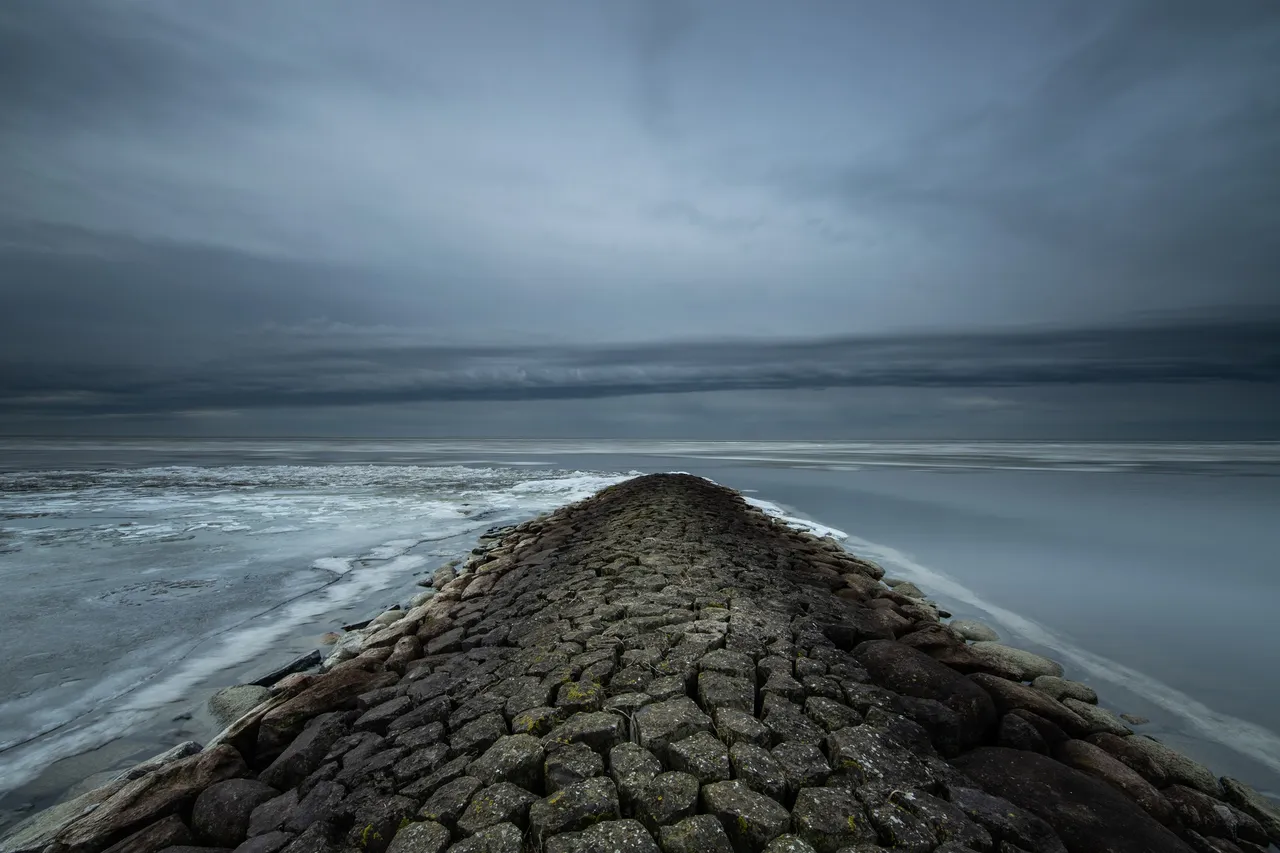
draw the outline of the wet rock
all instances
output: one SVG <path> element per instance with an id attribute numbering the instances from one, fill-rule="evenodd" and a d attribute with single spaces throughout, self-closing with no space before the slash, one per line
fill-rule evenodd
<path id="1" fill-rule="evenodd" d="M 387 853 L 442 853 L 450 844 L 450 831 L 441 824 L 429 821 L 410 823 L 398 831 L 387 850 Z"/>
<path id="2" fill-rule="evenodd" d="M 1221 783 L 1224 789 L 1225 800 L 1257 820 L 1273 844 L 1280 845 L 1280 806 L 1262 796 L 1246 784 L 1230 777 L 1223 777 Z"/>
<path id="3" fill-rule="evenodd" d="M 235 848 L 233 853 L 279 853 L 287 847 L 295 838 L 292 834 L 279 831 L 275 831 L 266 834 L 251 838 Z M 110 850 L 105 853 L 150 853 L 150 851 L 129 848 L 120 851 Z"/>
<path id="4" fill-rule="evenodd" d="M 775 839 L 766 846 L 764 853 L 816 853 L 812 845 L 795 835 L 786 834 Z"/>
<path id="5" fill-rule="evenodd" d="M 1122 737 L 1132 734 L 1132 730 L 1127 727 L 1115 714 L 1108 710 L 1080 700 L 1068 697 L 1062 700 L 1062 704 L 1080 716 L 1085 722 L 1091 733 L 1103 731 Z"/>
<path id="6" fill-rule="evenodd" d="M 220 727 L 225 727 L 269 698 L 272 694 L 268 687 L 253 685 L 236 685 L 219 690 L 209 700 L 208 705 L 210 712 Z"/>
<path id="7" fill-rule="evenodd" d="M 623 743 L 613 747 L 609 753 L 610 775 L 617 787 L 622 813 L 628 815 L 635 814 L 639 800 L 651 780 L 663 769 L 661 764 L 652 753 L 635 744 Z"/>
<path id="8" fill-rule="evenodd" d="M 636 815 L 649 829 L 656 831 L 661 827 L 676 823 L 696 813 L 699 799 L 700 786 L 698 780 L 687 772 L 671 771 L 656 775 L 639 795 L 636 811 Z"/>
<path id="9" fill-rule="evenodd" d="M 939 702 L 957 715 L 954 752 L 967 749 L 983 741 L 996 722 L 996 714 L 991 697 L 972 681 L 916 649 L 895 642 L 879 641 L 862 644 L 855 650 L 854 655 L 871 676 L 874 682 L 900 694 Z"/>
<path id="10" fill-rule="evenodd" d="M 1154 818 L 1166 826 L 1174 826 L 1174 811 L 1164 795 L 1138 773 L 1099 747 L 1085 741 L 1070 740 L 1059 745 L 1054 751 L 1054 757 L 1062 763 L 1102 780 L 1129 796 Z"/>
<path id="11" fill-rule="evenodd" d="M 246 838 L 252 812 L 259 806 L 277 797 L 280 792 L 265 783 L 248 779 L 232 779 L 210 785 L 196 798 L 191 817 L 191 826 L 197 838 L 208 845 L 215 846 L 234 847 Z"/>
<path id="12" fill-rule="evenodd" d="M 511 823 L 522 828 L 527 825 L 527 818 L 530 806 L 539 798 L 524 789 L 508 782 L 500 782 L 475 792 L 456 825 L 457 831 L 465 836 L 473 835 L 480 831 L 502 823 Z"/>
<path id="13" fill-rule="evenodd" d="M 991 642 L 998 641 L 1000 638 L 997 632 L 983 623 L 976 620 L 962 619 L 950 621 L 949 627 L 961 635 L 964 639 L 974 641 L 986 641 Z"/>
<path id="14" fill-rule="evenodd" d="M 911 814 L 927 827 L 929 836 L 944 845 L 953 844 L 968 850 L 988 850 L 994 845 L 990 833 L 980 825 L 970 820 L 958 806 L 924 792 L 915 790 L 894 790 L 882 796 L 874 795 L 871 789 L 865 788 L 858 792 L 865 805 L 873 809 L 888 805 L 892 805 Z M 881 815 L 882 822 L 891 815 Z M 872 812 L 873 823 L 877 813 Z"/>
<path id="15" fill-rule="evenodd" d="M 583 743 L 573 743 L 561 748 L 545 760 L 543 767 L 543 778 L 545 782 L 545 791 L 550 794 L 571 784 L 601 775 L 605 769 L 601 756 Z"/>
<path id="16" fill-rule="evenodd" d="M 668 748 L 670 763 L 674 769 L 685 771 L 704 784 L 728 779 L 730 775 L 730 763 L 728 750 L 722 742 L 709 732 L 700 732 L 692 736 L 672 743 Z"/>
<path id="17" fill-rule="evenodd" d="M 500 824 L 481 831 L 448 848 L 448 853 L 521 853 L 523 846 L 523 835 L 520 829 L 513 824 Z"/>
<path id="18" fill-rule="evenodd" d="M 414 750 L 391 767 L 391 774 L 397 786 L 404 787 L 433 773 L 444 764 L 448 756 L 448 747 L 440 743 L 434 743 Z"/>
<path id="19" fill-rule="evenodd" d="M 1186 785 L 1218 799 L 1225 795 L 1221 784 L 1214 774 L 1198 762 L 1145 735 L 1135 735 L 1122 739 L 1125 753 L 1116 756 L 1141 773 L 1142 769 L 1138 766 L 1144 758 L 1159 767 L 1168 782 Z M 1104 742 L 1093 741 L 1106 749 Z M 1131 761 L 1131 756 L 1140 756 Z"/>
<path id="20" fill-rule="evenodd" d="M 770 752 L 756 745 L 747 743 L 736 743 L 730 750 L 730 758 L 734 777 L 752 790 L 756 791 L 780 802 L 785 802 L 788 786 L 788 780 L 783 767 Z"/>
<path id="21" fill-rule="evenodd" d="M 656 702 L 661 702 L 686 695 L 686 677 L 681 673 L 680 675 L 672 675 L 654 678 L 644 690 Z"/>
<path id="22" fill-rule="evenodd" d="M 842 848 L 860 844 L 874 844 L 877 840 L 877 832 L 862 805 L 852 791 L 833 788 L 802 788 L 798 793 L 792 813 L 792 826 L 794 833 L 812 846 L 817 853 L 834 853 Z"/>
<path id="23" fill-rule="evenodd" d="M 1046 675 L 1035 678 L 1030 685 L 1034 688 L 1043 692 L 1051 698 L 1060 701 L 1068 698 L 1095 705 L 1099 699 L 1093 688 L 1081 683 L 1058 677 Z"/>
<path id="24" fill-rule="evenodd" d="M 1049 754 L 1049 746 L 1036 727 L 1022 717 L 1012 714 L 1008 714 L 1001 718 L 997 736 L 997 745 L 1006 748 L 1030 751 L 1045 755 Z"/>
<path id="25" fill-rule="evenodd" d="M 1130 799 L 1106 783 L 1043 756 L 999 748 L 981 748 L 952 762 L 989 792 L 1002 797 L 1036 815 L 1052 827 L 1069 849 L 1087 851 L 1190 853 L 1190 848 Z M 1124 827 L 1124 837 L 1116 838 L 1116 827 Z"/>
<path id="26" fill-rule="evenodd" d="M 190 804 L 201 791 L 220 781 L 244 777 L 248 772 L 239 753 L 227 744 L 165 765 L 124 785 L 91 812 L 65 829 L 57 840 L 73 850 L 113 841 L 131 833 Z"/>
<path id="27" fill-rule="evenodd" d="M 252 811 L 247 829 L 247 835 L 251 837 L 282 829 L 293 810 L 299 804 L 301 797 L 297 790 L 291 790 L 261 804 Z"/>
<path id="28" fill-rule="evenodd" d="M 483 782 L 475 777 L 461 776 L 440 786 L 426 801 L 418 813 L 422 819 L 439 823 L 452 827 L 466 808 L 472 796 L 484 786 Z"/>
<path id="29" fill-rule="evenodd" d="M 401 696 L 382 703 L 369 709 L 354 722 L 353 728 L 358 731 L 371 731 L 379 733 L 385 733 L 389 725 L 399 717 L 414 709 L 414 701 L 406 696 Z"/>
<path id="30" fill-rule="evenodd" d="M 1079 715 L 1042 693 L 1024 685 L 989 674 L 979 673 L 968 677 L 988 693 L 1000 714 L 1006 714 L 1016 709 L 1023 709 L 1046 719 L 1058 726 L 1072 736 L 1082 737 L 1090 733 L 1089 726 Z"/>
<path id="31" fill-rule="evenodd" d="M 765 695 L 763 706 L 763 722 L 774 742 L 782 742 L 791 741 L 817 744 L 823 742 L 827 733 L 802 711 L 801 707 L 779 695 Z"/>
<path id="32" fill-rule="evenodd" d="M 789 827 L 791 816 L 777 801 L 751 790 L 738 780 L 710 784 L 702 787 L 701 800 L 703 809 L 718 820 L 728 836 L 736 853 L 758 853 L 771 841 L 784 833 Z"/>
<path id="33" fill-rule="evenodd" d="M 536 842 L 543 843 L 550 837 L 559 833 L 577 831 L 604 820 L 613 820 L 619 818 L 619 804 L 617 790 L 611 779 L 598 777 L 573 784 L 533 804 L 530 809 L 529 816 L 530 829 Z"/>
<path id="34" fill-rule="evenodd" d="M 1015 717 L 1031 725 L 1039 734 L 1051 751 L 1057 745 L 1071 739 L 1062 728 L 1038 715 L 1024 709 L 1014 709 L 1008 712 L 1008 717 Z"/>
<path id="35" fill-rule="evenodd" d="M 929 853 L 934 849 L 938 842 L 928 823 L 892 800 L 887 800 L 881 804 L 867 807 L 867 813 L 881 843 L 903 853 Z"/>
<path id="36" fill-rule="evenodd" d="M 486 752 L 467 767 L 467 774 L 491 785 L 503 782 L 510 782 L 526 788 L 536 789 L 542 778 L 545 750 L 537 738 L 524 734 L 500 736 Z"/>
<path id="37" fill-rule="evenodd" d="M 686 818 L 673 825 L 661 827 L 658 831 L 658 841 L 663 853 L 734 853 L 729 839 L 719 821 L 711 815 L 701 814 Z"/>

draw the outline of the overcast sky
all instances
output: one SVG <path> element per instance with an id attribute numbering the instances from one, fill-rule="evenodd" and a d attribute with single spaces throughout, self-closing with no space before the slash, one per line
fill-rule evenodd
<path id="1" fill-rule="evenodd" d="M 692 0 L 392 2 L 388 0 L 5 0 L 0 10 L 0 391 L 10 415 L 75 415 L 265 408 L 269 398 L 294 391 L 285 408 L 451 399 L 693 392 L 708 375 L 716 389 L 885 385 L 887 352 L 911 352 L 905 385 L 973 381 L 973 368 L 949 381 L 937 372 L 960 351 L 993 369 L 979 384 L 1010 384 L 1009 363 L 1025 364 L 1032 337 L 940 345 L 918 333 L 1068 327 L 1095 330 L 1163 320 L 1194 323 L 1274 316 L 1280 303 L 1280 9 L 1273 0 L 1111 2 L 696 2 Z M 1276 382 L 1276 339 L 1254 328 L 1243 350 L 1216 324 L 1211 346 L 1185 349 L 1165 338 L 1088 344 L 1093 382 L 1118 358 L 1117 377 L 1179 363 L 1192 378 Z M 874 380 L 846 375 L 867 351 L 804 340 L 905 334 L 901 348 L 875 350 Z M 799 340 L 808 350 L 774 350 L 669 349 L 662 342 L 743 339 Z M 1081 345 L 1056 339 L 1076 373 Z M 1012 385 L 1062 380 L 1018 374 Z M 608 343 L 607 355 L 572 347 Z"/>

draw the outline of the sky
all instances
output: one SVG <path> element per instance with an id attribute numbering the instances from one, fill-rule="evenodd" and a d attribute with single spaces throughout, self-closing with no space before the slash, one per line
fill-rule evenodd
<path id="1" fill-rule="evenodd" d="M 1280 7 L 1273 0 L 1064 2 L 793 2 L 690 0 L 415 2 L 320 0 L 7 0 L 0 12 L 0 432 L 504 434 L 525 429 L 555 434 L 822 435 L 1280 436 Z"/>

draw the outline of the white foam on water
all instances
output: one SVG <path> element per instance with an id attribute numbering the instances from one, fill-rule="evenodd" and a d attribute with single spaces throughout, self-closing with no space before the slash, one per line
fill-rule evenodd
<path id="1" fill-rule="evenodd" d="M 315 560 L 311 563 L 311 567 L 315 569 L 332 572 L 339 575 L 345 574 L 351 570 L 354 558 L 326 557 Z"/>
<path id="2" fill-rule="evenodd" d="M 844 540 L 848 538 L 848 534 L 843 531 L 806 519 L 790 515 L 778 505 L 768 501 L 754 498 L 744 498 L 748 504 L 761 510 L 770 516 L 796 529 L 808 532 L 820 537 L 829 537 L 838 540 Z"/>
<path id="3" fill-rule="evenodd" d="M 1219 712 L 1177 689 L 1130 667 L 1084 649 L 1036 622 L 991 602 L 944 573 L 921 564 L 904 552 L 892 547 L 852 536 L 845 544 L 853 553 L 871 558 L 897 575 L 915 582 L 927 592 L 945 596 L 987 614 L 991 619 L 1030 642 L 1055 651 L 1059 657 L 1094 678 L 1114 684 L 1141 696 L 1183 721 L 1200 736 L 1255 760 L 1280 773 L 1280 735 L 1258 724 Z"/>

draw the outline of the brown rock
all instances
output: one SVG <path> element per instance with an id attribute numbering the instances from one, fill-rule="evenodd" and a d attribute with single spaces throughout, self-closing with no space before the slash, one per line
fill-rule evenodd
<path id="1" fill-rule="evenodd" d="M 222 745 L 166 766 L 127 784 L 81 820 L 68 827 L 57 839 L 73 853 L 86 853 L 111 844 L 147 824 L 177 812 L 191 803 L 200 792 L 218 782 L 245 776 L 249 773 L 239 753 L 232 746 Z"/>

